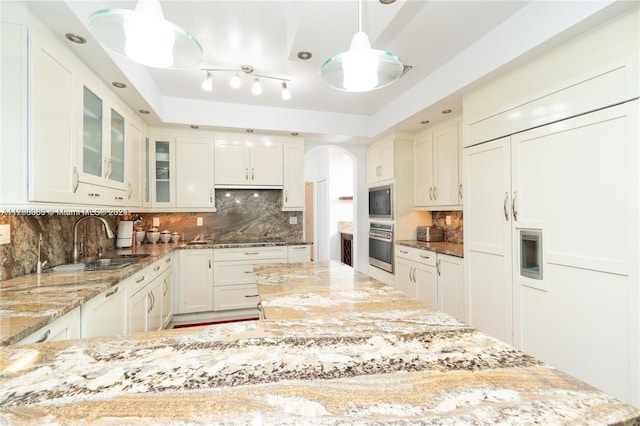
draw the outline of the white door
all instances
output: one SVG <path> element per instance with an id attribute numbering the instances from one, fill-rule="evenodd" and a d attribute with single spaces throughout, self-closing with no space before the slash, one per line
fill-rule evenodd
<path id="1" fill-rule="evenodd" d="M 163 282 L 160 276 L 152 281 L 148 288 L 147 326 L 147 331 L 155 331 L 163 329 L 162 306 L 162 302 Z"/>
<path id="2" fill-rule="evenodd" d="M 414 263 L 407 259 L 396 257 L 395 264 L 395 287 L 409 297 L 415 297 L 414 292 L 415 292 L 414 275 Z"/>
<path id="3" fill-rule="evenodd" d="M 433 205 L 433 156 L 432 152 L 433 148 L 433 144 L 432 133 L 421 135 L 421 139 L 415 141 L 414 146 L 413 164 L 414 168 L 414 206 L 429 206 Z"/>
<path id="4" fill-rule="evenodd" d="M 127 196 L 126 205 L 130 207 L 140 207 L 142 204 L 142 169 L 141 165 L 142 145 L 142 134 L 140 129 L 127 120 L 125 133 L 126 141 L 125 148 L 126 146 L 125 161 L 126 166 Z"/>
<path id="5" fill-rule="evenodd" d="M 465 283 L 465 291 L 469 299 L 469 321 L 471 325 L 507 343 L 512 343 L 512 269 L 510 158 L 510 138 L 503 138 L 498 140 L 467 148 L 464 153 L 465 183 L 465 203 L 464 207 L 465 227 L 464 233 Z"/>
<path id="6" fill-rule="evenodd" d="M 251 182 L 255 185 L 272 185 L 283 186 L 283 149 L 281 143 L 274 143 L 261 145 L 257 144 L 252 147 L 251 170 Z"/>
<path id="7" fill-rule="evenodd" d="M 435 188 L 434 193 L 435 205 L 456 205 L 459 203 L 458 196 L 458 130 L 457 123 L 451 126 L 434 133 L 433 138 L 434 151 L 435 155 L 433 160 Z"/>
<path id="8" fill-rule="evenodd" d="M 246 185 L 250 183 L 251 170 L 250 157 L 250 148 L 242 143 L 237 143 L 222 141 L 215 141 L 215 181 L 216 185 Z"/>
<path id="9" fill-rule="evenodd" d="M 129 301 L 129 332 L 132 333 L 147 331 L 147 320 L 148 298 L 148 294 L 146 287 L 131 297 Z"/>
<path id="10" fill-rule="evenodd" d="M 315 241 L 317 245 L 317 261 L 326 261 L 330 260 L 329 227 L 329 213 L 328 190 L 328 184 L 327 180 L 322 180 L 317 183 L 316 205 L 317 219 L 317 237 Z"/>
<path id="11" fill-rule="evenodd" d="M 517 192 L 517 219 L 514 223 L 514 296 L 515 344 L 526 352 L 603 390 L 625 400 L 631 400 L 633 368 L 638 368 L 638 345 L 630 336 L 638 336 L 638 297 L 632 296 L 639 279 L 633 272 L 638 248 L 629 235 L 638 231 L 638 116 L 637 101 L 584 115 L 513 136 L 512 150 L 513 166 L 513 190 Z M 543 280 L 534 280 L 519 276 L 518 229 L 540 227 L 543 231 Z"/>
<path id="12" fill-rule="evenodd" d="M 213 259 L 212 250 L 181 250 L 179 254 L 179 304 L 178 313 L 185 313 L 213 311 Z"/>
<path id="13" fill-rule="evenodd" d="M 463 259 L 457 257 L 438 254 L 438 264 L 437 268 L 438 272 L 438 309 L 454 317 L 460 321 L 465 322 L 464 279 Z"/>
<path id="14" fill-rule="evenodd" d="M 213 141 L 201 138 L 186 138 L 182 137 L 177 139 L 176 148 L 176 169 L 177 173 L 176 184 L 177 207 L 214 207 L 213 178 L 213 158 L 214 154 Z"/>
<path id="15" fill-rule="evenodd" d="M 126 290 L 127 284 L 120 284 L 89 300 L 82 305 L 82 329 L 81 334 L 83 338 L 93 337 L 122 335 L 127 333 L 127 303 L 128 295 Z"/>
<path id="16" fill-rule="evenodd" d="M 414 265 L 415 269 L 414 276 L 416 289 L 415 292 L 416 293 L 415 298 L 420 301 L 425 303 L 434 309 L 439 309 L 437 301 L 438 300 L 437 287 L 437 274 L 436 267 L 416 262 Z"/>

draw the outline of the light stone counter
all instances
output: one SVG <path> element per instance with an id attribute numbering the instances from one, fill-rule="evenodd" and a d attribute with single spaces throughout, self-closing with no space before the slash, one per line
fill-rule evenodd
<path id="1" fill-rule="evenodd" d="M 638 425 L 640 411 L 605 394 L 450 317 L 409 300 L 400 293 L 344 266 L 334 262 L 259 266 L 254 267 L 267 320 L 163 331 L 119 338 L 90 339 L 2 348 L 0 359 L 0 424 L 254 424 L 297 424 L 342 425 L 425 424 L 452 425 L 469 424 Z"/>
<path id="2" fill-rule="evenodd" d="M 464 257 L 463 248 L 463 244 L 459 243 L 447 242 L 426 242 L 414 240 L 400 240 L 395 242 L 395 244 L 419 249 L 423 250 L 427 250 L 435 252 L 458 257 Z"/>

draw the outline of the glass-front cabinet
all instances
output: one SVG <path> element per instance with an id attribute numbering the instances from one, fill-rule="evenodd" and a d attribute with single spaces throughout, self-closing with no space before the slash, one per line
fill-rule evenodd
<path id="1" fill-rule="evenodd" d="M 83 109 L 81 143 L 79 151 L 80 174 L 79 181 L 81 182 L 125 191 L 125 119 L 119 112 L 107 105 L 103 100 L 104 96 L 83 85 Z"/>
<path id="2" fill-rule="evenodd" d="M 144 200 L 144 205 L 148 207 L 175 207 L 175 145 L 172 138 L 153 138 L 145 140 L 145 172 L 147 179 L 145 183 Z"/>

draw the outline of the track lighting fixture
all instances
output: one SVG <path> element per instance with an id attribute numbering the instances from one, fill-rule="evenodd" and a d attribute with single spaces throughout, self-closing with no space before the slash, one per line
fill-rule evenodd
<path id="1" fill-rule="evenodd" d="M 228 72 L 234 73 L 233 77 L 230 80 L 230 86 L 235 89 L 239 88 L 242 84 L 241 73 L 253 76 L 253 82 L 251 86 L 251 92 L 255 95 L 260 95 L 262 92 L 262 87 L 260 79 L 269 79 L 281 81 L 281 95 L 283 100 L 289 100 L 292 96 L 287 83 L 291 81 L 289 79 L 261 74 L 255 74 L 252 65 L 243 65 L 238 68 L 204 68 L 200 70 L 207 72 L 206 73 L 205 79 L 202 84 L 202 90 L 211 91 L 213 86 L 213 73 Z"/>

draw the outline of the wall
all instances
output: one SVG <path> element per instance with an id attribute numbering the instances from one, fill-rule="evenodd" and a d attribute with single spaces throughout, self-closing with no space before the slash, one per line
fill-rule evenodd
<path id="1" fill-rule="evenodd" d="M 303 223 L 302 212 L 284 212 L 280 210 L 282 203 L 282 190 L 223 190 L 217 189 L 215 195 L 216 213 L 141 213 L 142 222 L 139 226 L 146 230 L 151 229 L 153 218 L 159 218 L 160 223 L 158 231 L 166 231 L 183 233 L 186 240 L 203 239 L 217 242 L 274 239 L 282 239 L 288 242 L 301 242 L 303 238 Z M 203 217 L 203 226 L 196 226 L 198 217 Z M 289 224 L 290 217 L 295 217 L 297 221 L 296 225 Z"/>
<path id="2" fill-rule="evenodd" d="M 218 241 L 268 239 L 282 239 L 288 242 L 299 242 L 303 240 L 302 227 L 302 212 L 280 212 L 282 190 L 218 190 L 216 194 L 217 213 L 145 213 L 140 215 L 143 222 L 139 225 L 146 230 L 152 227 L 152 219 L 156 217 L 160 218 L 159 230 L 167 230 L 183 233 L 187 241 L 197 238 Z M 41 260 L 48 260 L 47 266 L 54 266 L 71 262 L 73 245 L 73 224 L 82 216 L 49 214 L 41 216 L 0 215 L 0 224 L 9 224 L 11 229 L 11 244 L 0 245 L 0 280 L 6 280 L 35 271 L 37 259 L 38 236 L 42 233 Z M 96 220 L 87 220 L 82 222 L 78 229 L 78 241 L 84 244 L 86 256 L 95 256 L 99 247 L 107 250 L 115 248 L 115 239 L 108 240 L 102 224 Z M 115 233 L 120 216 L 101 216 L 106 219 Z M 297 225 L 290 225 L 288 219 L 292 216 L 297 217 Z M 203 227 L 196 226 L 196 217 L 203 217 Z"/>

